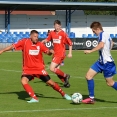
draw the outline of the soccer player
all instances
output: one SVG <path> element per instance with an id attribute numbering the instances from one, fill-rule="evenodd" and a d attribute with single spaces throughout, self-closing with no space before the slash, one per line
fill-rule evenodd
<path id="1" fill-rule="evenodd" d="M 34 79 L 34 77 L 40 78 L 43 81 L 50 86 L 55 90 L 61 94 L 62 96 L 68 100 L 71 100 L 71 97 L 66 94 L 65 93 L 58 85 L 58 84 L 51 80 L 49 75 L 48 74 L 45 70 L 45 67 L 43 59 L 42 53 L 47 53 L 45 54 L 51 55 L 53 51 L 52 51 L 47 48 L 46 48 L 44 44 L 38 41 L 38 32 L 36 30 L 32 30 L 30 33 L 30 38 L 25 38 L 19 41 L 18 42 L 11 45 L 2 50 L 0 50 L 0 54 L 1 54 L 6 51 L 14 49 L 17 50 L 22 50 L 23 62 L 23 72 L 21 78 L 21 82 L 23 86 L 26 91 L 32 98 L 28 103 L 39 102 L 39 101 L 34 92 L 32 88 L 28 83 L 30 81 Z"/>
<path id="2" fill-rule="evenodd" d="M 69 46 L 69 54 L 67 55 L 70 59 L 72 56 L 72 42 L 67 35 L 61 28 L 61 22 L 59 20 L 55 20 L 54 22 L 54 26 L 55 30 L 51 31 L 46 39 L 41 42 L 44 43 L 45 43 L 52 40 L 53 42 L 54 52 L 54 56 L 51 63 L 50 68 L 50 70 L 54 73 L 60 78 L 63 83 L 64 81 L 64 87 L 70 87 L 69 81 L 70 75 L 69 75 L 65 73 L 59 69 L 57 67 L 61 64 L 65 57 L 65 47 L 67 43 Z"/>
<path id="3" fill-rule="evenodd" d="M 113 79 L 113 77 L 116 73 L 116 67 L 113 59 L 111 55 L 110 51 L 113 45 L 113 42 L 110 36 L 110 35 L 103 31 L 103 30 L 102 26 L 100 22 L 93 22 L 90 26 L 91 30 L 92 28 L 93 33 L 95 33 L 98 37 L 98 43 L 97 47 L 96 47 L 91 50 L 85 50 L 84 52 L 85 54 L 89 54 L 96 51 L 99 51 L 99 58 L 91 67 L 86 74 L 86 78 L 88 86 L 89 96 L 90 97 L 83 100 L 82 101 L 83 103 L 88 104 L 93 104 L 95 102 L 94 99 L 94 79 L 93 81 L 94 75 L 95 77 L 98 73 L 102 73 L 103 72 L 104 77 L 106 81 L 107 85 L 115 89 L 116 91 L 117 89 L 117 81 L 116 83 Z"/>
<path id="4" fill-rule="evenodd" d="M 61 62 L 60 66 L 64 66 L 64 61 L 62 61 L 62 64 Z"/>

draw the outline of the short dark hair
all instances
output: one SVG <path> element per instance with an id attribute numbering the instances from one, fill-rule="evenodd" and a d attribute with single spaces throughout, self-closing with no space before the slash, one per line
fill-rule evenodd
<path id="1" fill-rule="evenodd" d="M 61 25 L 61 21 L 57 20 L 54 21 L 54 26 L 56 24 Z"/>
<path id="2" fill-rule="evenodd" d="M 90 26 L 91 30 L 92 28 L 96 30 L 98 28 L 101 30 L 103 30 L 102 26 L 100 22 L 95 22 L 97 21 L 93 22 Z"/>
<path id="3" fill-rule="evenodd" d="M 38 34 L 38 31 L 36 30 L 31 30 L 30 35 L 35 33 Z"/>

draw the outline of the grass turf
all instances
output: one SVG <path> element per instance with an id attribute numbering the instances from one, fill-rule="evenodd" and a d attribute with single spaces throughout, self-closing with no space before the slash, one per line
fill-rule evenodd
<path id="1" fill-rule="evenodd" d="M 102 74 L 98 74 L 95 78 L 95 92 L 96 102 L 94 105 L 86 104 L 88 105 L 82 104 L 74 104 L 70 101 L 68 101 L 62 98 L 60 94 L 55 91 L 50 87 L 45 85 L 41 80 L 37 79 L 34 80 L 30 82 L 30 84 L 33 88 L 36 94 L 39 98 L 40 103 L 36 103 L 30 104 L 25 102 L 31 98 L 28 95 L 24 90 L 20 82 L 21 70 L 22 67 L 21 52 L 7 52 L 0 55 L 0 117 L 39 117 L 37 116 L 44 117 L 97 117 L 116 117 L 117 107 L 117 92 L 113 89 L 107 86 L 104 79 Z M 65 65 L 61 67 L 62 70 L 71 75 L 70 84 L 71 82 L 71 87 L 69 88 L 63 88 L 62 85 L 61 81 L 57 78 L 57 76 L 50 72 L 48 69 L 51 58 L 50 56 L 44 55 L 45 65 L 46 63 L 46 68 L 52 79 L 58 83 L 67 94 L 71 95 L 76 92 L 78 92 L 82 94 L 84 98 L 88 96 L 87 85 L 86 81 L 84 77 L 87 71 L 92 64 L 93 63 L 97 60 L 98 56 L 97 52 L 87 55 L 84 54 L 83 51 L 79 51 L 75 50 L 77 51 L 73 51 L 73 58 L 69 59 L 70 58 L 66 58 L 65 63 Z M 115 59 L 115 63 L 117 63 L 117 59 L 116 61 L 117 56 L 116 51 L 112 51 L 113 58 Z M 117 80 L 117 76 L 115 74 L 115 80 Z"/>

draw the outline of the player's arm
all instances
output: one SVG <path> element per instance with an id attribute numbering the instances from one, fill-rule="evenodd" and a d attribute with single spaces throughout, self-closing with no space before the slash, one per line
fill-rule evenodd
<path id="1" fill-rule="evenodd" d="M 69 52 L 67 56 L 70 58 L 72 57 L 72 46 L 69 46 Z"/>
<path id="2" fill-rule="evenodd" d="M 1 50 L 0 49 L 0 54 L 2 54 L 2 53 L 13 49 L 14 47 L 15 46 L 11 45 L 7 47 Z"/>
<path id="3" fill-rule="evenodd" d="M 40 42 L 44 43 L 47 43 L 47 40 L 45 39 Z"/>
<path id="4" fill-rule="evenodd" d="M 96 47 L 91 50 L 85 50 L 84 53 L 87 54 L 97 51 L 103 48 L 104 46 L 104 42 L 101 41 Z"/>
<path id="5" fill-rule="evenodd" d="M 69 46 L 69 52 L 67 56 L 67 57 L 71 58 L 72 56 L 72 42 L 68 36 L 67 33 L 65 39 L 66 37 L 66 42 L 65 40 L 66 44 L 70 45 Z"/>
<path id="6" fill-rule="evenodd" d="M 54 54 L 54 50 L 52 49 L 49 50 L 42 42 L 41 45 L 41 51 L 48 55 L 50 55 Z"/>
<path id="7" fill-rule="evenodd" d="M 96 47 L 91 50 L 85 50 L 84 53 L 87 54 L 97 51 L 103 48 L 105 43 L 107 39 L 106 35 L 104 34 L 101 36 L 99 36 L 99 43 Z"/>
<path id="8" fill-rule="evenodd" d="M 0 49 L 0 54 L 2 54 L 2 53 L 13 49 L 18 50 L 22 50 L 23 49 L 24 39 L 23 39 L 19 41 L 18 42 L 7 47 L 1 50 Z"/>
<path id="9" fill-rule="evenodd" d="M 52 39 L 51 32 L 50 32 L 47 38 L 41 41 L 42 43 L 46 43 Z"/>
<path id="10" fill-rule="evenodd" d="M 54 50 L 51 49 L 45 52 L 47 55 L 51 55 L 54 54 Z"/>

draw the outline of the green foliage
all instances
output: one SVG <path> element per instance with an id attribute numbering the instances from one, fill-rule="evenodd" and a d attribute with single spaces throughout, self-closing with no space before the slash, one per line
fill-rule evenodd
<path id="1" fill-rule="evenodd" d="M 85 14 L 88 15 L 117 15 L 117 11 L 94 11 L 88 10 L 84 10 Z"/>
<path id="2" fill-rule="evenodd" d="M 117 2 L 117 0 L 62 0 L 60 1 L 64 1 L 67 2 L 65 1 L 76 2 Z"/>
<path id="3" fill-rule="evenodd" d="M 84 10 L 85 14 L 88 15 L 117 15 L 117 11 L 108 11 L 104 10 L 106 11 L 96 10 L 97 11 L 93 10 L 94 11 L 90 10 Z M 62 0 L 60 1 L 69 2 L 117 2 L 117 0 Z"/>

